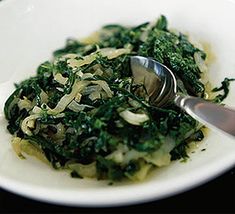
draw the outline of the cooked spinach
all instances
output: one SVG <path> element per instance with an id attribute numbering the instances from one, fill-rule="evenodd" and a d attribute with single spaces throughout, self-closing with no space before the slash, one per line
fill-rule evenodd
<path id="1" fill-rule="evenodd" d="M 221 86 L 220 87 L 216 87 L 212 89 L 212 92 L 216 92 L 223 91 L 223 94 L 220 94 L 216 95 L 216 96 L 213 100 L 213 102 L 220 103 L 228 96 L 230 83 L 231 81 L 235 81 L 235 79 L 233 78 L 226 78 L 221 82 Z"/>
<path id="2" fill-rule="evenodd" d="M 127 27 L 119 25 L 106 25 L 99 32 L 99 40 L 90 43 L 78 41 L 74 39 L 68 39 L 64 48 L 54 51 L 54 60 L 44 62 L 38 67 L 36 76 L 23 81 L 16 85 L 16 89 L 5 103 L 4 111 L 8 124 L 7 128 L 11 134 L 29 142 L 41 149 L 48 160 L 54 168 L 67 168 L 71 163 L 76 165 L 76 169 L 71 172 L 71 177 L 96 177 L 100 179 L 120 180 L 125 177 L 132 179 L 143 179 L 146 175 L 151 166 L 161 166 L 169 162 L 158 162 L 166 156 L 173 160 L 188 157 L 187 150 L 187 144 L 193 141 L 201 141 L 204 136 L 197 121 L 173 104 L 163 108 L 152 107 L 146 97 L 135 92 L 142 88 L 133 83 L 130 67 L 130 56 L 139 55 L 150 57 L 168 66 L 174 73 L 181 84 L 179 90 L 191 95 L 203 97 L 205 88 L 200 80 L 201 72 L 194 58 L 194 53 L 199 53 L 203 61 L 206 57 L 206 53 L 199 49 L 189 42 L 188 37 L 181 33 L 174 33 L 169 30 L 166 16 L 162 16 L 154 23 L 145 23 L 136 27 Z M 225 94 L 216 96 L 215 102 L 220 102 L 227 96 L 229 84 L 233 79 L 225 79 L 220 87 L 213 90 L 214 92 L 223 90 Z M 145 92 L 142 87 L 143 95 Z"/>

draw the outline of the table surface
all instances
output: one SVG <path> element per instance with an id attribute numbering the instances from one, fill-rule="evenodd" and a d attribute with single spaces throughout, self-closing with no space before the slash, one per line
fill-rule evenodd
<path id="1" fill-rule="evenodd" d="M 213 180 L 199 187 L 184 193 L 158 201 L 130 206 L 107 208 L 91 208 L 71 207 L 59 206 L 40 202 L 28 199 L 8 192 L 4 190 L 0 189 L 0 213 L 104 213 L 133 213 L 131 212 L 140 213 L 235 213 L 235 167 L 233 169 Z"/>

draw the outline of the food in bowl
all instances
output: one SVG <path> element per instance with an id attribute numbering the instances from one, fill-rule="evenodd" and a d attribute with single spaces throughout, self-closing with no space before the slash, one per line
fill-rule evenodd
<path id="1" fill-rule="evenodd" d="M 151 105 L 148 95 L 143 85 L 134 84 L 130 66 L 130 56 L 138 55 L 152 58 L 168 66 L 177 77 L 178 89 L 181 93 L 204 98 L 208 98 L 208 91 L 202 77 L 207 71 L 205 51 L 191 43 L 186 35 L 168 29 L 166 16 L 161 16 L 156 22 L 145 23 L 135 27 L 127 27 L 120 25 L 107 25 L 84 40 L 68 39 L 65 47 L 54 52 L 52 60 L 42 63 L 38 68 L 35 76 L 27 79 L 16 85 L 16 89 L 6 101 L 4 111 L 8 124 L 7 129 L 13 135 L 12 146 L 18 156 L 24 159 L 26 154 L 35 156 L 56 169 L 68 169 L 73 177 L 86 177 L 118 181 L 127 178 L 133 180 L 143 180 L 153 168 L 169 165 L 174 160 L 188 158 L 187 148 L 190 142 L 201 141 L 204 137 L 201 124 L 186 113 L 173 104 L 160 108 Z M 230 79 L 225 78 L 221 87 L 213 89 L 214 93 L 221 90 L 225 93 L 215 95 L 211 101 L 220 102 L 227 96 Z"/>

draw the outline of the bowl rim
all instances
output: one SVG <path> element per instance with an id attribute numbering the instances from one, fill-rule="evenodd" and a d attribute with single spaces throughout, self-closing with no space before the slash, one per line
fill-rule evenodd
<path id="1" fill-rule="evenodd" d="M 34 184 L 30 184 L 19 181 L 0 174 L 0 187 L 8 191 L 33 199 L 49 203 L 66 205 L 69 206 L 94 207 L 107 207 L 120 206 L 147 202 L 164 198 L 178 194 L 184 192 L 201 185 L 219 176 L 230 169 L 235 166 L 235 156 L 229 155 L 231 156 L 222 158 L 218 166 L 217 162 L 215 167 L 212 162 L 209 169 L 205 166 L 201 168 L 199 173 L 199 169 L 195 171 L 188 176 L 183 179 L 178 179 L 178 186 L 171 184 L 170 186 L 171 188 L 166 189 L 160 193 L 156 194 L 156 190 L 151 192 L 150 191 L 152 190 L 150 184 L 144 186 L 139 188 L 138 191 L 142 191 L 141 195 L 136 194 L 131 198 L 127 199 L 130 195 L 130 191 L 136 192 L 136 187 L 132 187 L 128 188 L 118 186 L 119 190 L 107 189 L 103 191 L 96 191 L 92 200 L 88 197 L 91 191 L 88 190 L 78 194 L 77 190 L 72 191 L 63 189 L 63 194 L 57 189 L 51 189 L 48 191 L 47 187 L 42 187 Z M 0 3 L 0 10 L 4 7 L 2 6 L 13 4 L 17 0 L 8 0 Z M 112 196 L 116 192 L 118 199 Z M 235 0 L 225 0 L 230 2 L 235 3 Z M 86 191 L 88 195 L 87 196 L 82 195 L 84 194 L 86 195 Z"/>

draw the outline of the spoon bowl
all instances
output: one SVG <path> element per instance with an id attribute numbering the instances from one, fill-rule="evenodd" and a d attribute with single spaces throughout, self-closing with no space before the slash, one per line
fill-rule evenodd
<path id="1" fill-rule="evenodd" d="M 177 92 L 177 84 L 176 79 L 174 75 L 169 68 L 168 68 L 162 64 L 150 58 L 148 58 L 140 56 L 133 56 L 135 57 L 131 57 L 131 63 L 132 73 L 134 78 L 134 82 L 137 84 L 144 84 L 148 94 L 150 98 L 150 102 L 154 105 L 160 107 L 166 106 L 168 104 L 173 100 Z"/>

